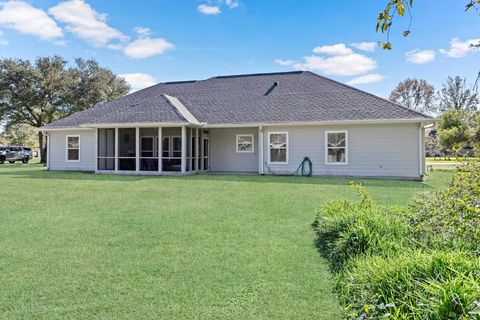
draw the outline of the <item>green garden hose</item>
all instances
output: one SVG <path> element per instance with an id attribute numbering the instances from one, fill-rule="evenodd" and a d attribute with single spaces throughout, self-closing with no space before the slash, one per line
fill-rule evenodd
<path id="1" fill-rule="evenodd" d="M 313 169 L 313 165 L 312 162 L 308 156 L 305 156 L 301 162 L 296 170 L 291 173 L 287 174 L 283 174 L 275 173 L 269 166 L 267 162 L 265 162 L 265 165 L 269 172 L 273 175 L 284 175 L 293 176 L 297 175 L 304 176 L 308 176 L 308 177 L 312 176 Z"/>

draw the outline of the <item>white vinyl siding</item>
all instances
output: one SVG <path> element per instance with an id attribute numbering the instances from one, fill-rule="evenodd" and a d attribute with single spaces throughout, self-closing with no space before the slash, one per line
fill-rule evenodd
<path id="1" fill-rule="evenodd" d="M 420 178 L 420 162 L 419 145 L 419 123 L 410 123 L 408 124 L 378 124 L 330 126 L 288 126 L 264 127 L 264 154 L 268 157 L 269 148 L 268 133 L 273 132 L 285 131 L 289 133 L 289 149 L 288 154 L 289 164 L 268 164 L 271 170 L 277 173 L 290 173 L 294 171 L 305 156 L 309 156 L 313 164 L 313 175 L 320 175 L 374 177 L 393 177 Z M 325 131 L 348 131 L 348 165 L 326 165 L 325 160 Z M 268 169 L 264 166 L 264 172 L 268 174 Z"/>
<path id="2" fill-rule="evenodd" d="M 49 161 L 50 159 L 49 168 L 51 170 L 65 170 L 88 171 L 95 171 L 96 155 L 95 149 L 96 147 L 96 131 L 93 129 L 89 130 L 76 130 L 54 131 L 49 132 L 49 148 L 50 146 L 49 155 Z M 80 141 L 79 150 L 79 161 L 67 161 L 67 136 L 78 136 Z"/>
<path id="3" fill-rule="evenodd" d="M 258 143 L 255 143 L 253 147 L 253 152 L 236 153 L 236 135 L 253 134 L 254 141 L 258 141 L 258 127 L 253 128 L 246 128 L 210 129 L 209 144 L 210 142 L 210 171 L 215 172 L 258 172 Z"/>

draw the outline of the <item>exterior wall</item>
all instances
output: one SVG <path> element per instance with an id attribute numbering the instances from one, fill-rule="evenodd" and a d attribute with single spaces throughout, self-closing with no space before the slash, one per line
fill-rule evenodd
<path id="1" fill-rule="evenodd" d="M 54 131 L 49 132 L 49 165 L 49 170 L 64 170 L 87 171 L 95 171 L 96 153 L 96 130 L 76 130 Z M 80 136 L 80 162 L 66 162 L 66 139 L 67 135 L 76 135 Z"/>
<path id="2" fill-rule="evenodd" d="M 423 158 L 424 148 L 424 130 L 420 128 L 419 124 L 411 123 L 407 124 L 377 124 L 359 125 L 297 126 L 263 127 L 264 136 L 263 141 L 264 162 L 268 160 L 269 147 L 268 142 L 268 133 L 277 131 L 288 132 L 288 164 L 267 164 L 274 173 L 291 173 L 297 168 L 304 156 L 309 156 L 313 163 L 313 175 L 322 175 L 351 176 L 368 177 L 388 177 L 419 178 L 424 172 L 425 163 Z M 259 172 L 259 155 L 258 126 L 249 128 L 209 128 L 210 156 L 210 172 Z M 95 130 L 67 130 L 50 132 L 49 166 L 50 170 L 69 170 L 94 171 L 96 159 L 96 137 Z M 325 134 L 326 130 L 348 130 L 348 165 L 325 165 Z M 66 135 L 80 135 L 80 162 L 66 162 Z M 236 153 L 236 134 L 254 134 L 254 153 Z M 180 128 L 163 128 L 163 135 L 181 135 Z M 263 167 L 264 173 L 268 174 L 269 170 L 264 163 Z"/>
<path id="3" fill-rule="evenodd" d="M 215 172 L 258 172 L 258 127 L 253 127 L 251 128 L 246 128 L 210 129 L 210 171 Z M 254 134 L 254 153 L 236 153 L 236 134 Z"/>
<path id="4" fill-rule="evenodd" d="M 423 148 L 423 140 L 420 134 L 419 124 L 371 124 L 367 125 L 324 126 L 274 127 L 264 127 L 264 161 L 268 161 L 269 148 L 268 143 L 268 133 L 275 131 L 288 132 L 289 148 L 288 164 L 269 164 L 270 169 L 276 173 L 290 173 L 297 169 L 304 156 L 309 156 L 313 164 L 313 175 L 322 175 L 352 176 L 369 177 L 394 177 L 419 178 L 424 171 L 420 169 L 424 162 L 420 158 L 420 153 Z M 337 130 L 348 130 L 348 165 L 325 165 L 325 131 L 334 131 Z M 264 165 L 265 174 L 269 173 L 268 168 Z"/>

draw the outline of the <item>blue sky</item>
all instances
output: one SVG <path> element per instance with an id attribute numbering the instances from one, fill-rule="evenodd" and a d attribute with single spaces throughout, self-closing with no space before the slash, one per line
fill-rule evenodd
<path id="1" fill-rule="evenodd" d="M 398 82 L 408 77 L 423 78 L 440 88 L 447 76 L 461 75 L 473 83 L 480 68 L 480 54 L 469 48 L 468 43 L 480 37 L 480 16 L 474 11 L 464 13 L 464 0 L 414 1 L 412 33 L 406 40 L 401 34 L 409 22 L 406 18 L 396 20 L 392 32 L 393 51 L 380 50 L 376 43 L 385 39 L 384 35 L 375 33 L 375 20 L 386 0 L 382 1 L 258 0 L 159 0 L 130 1 L 86 0 L 56 1 L 50 0 L 0 1 L 0 58 L 10 57 L 32 59 L 38 56 L 58 54 L 71 61 L 74 57 L 95 58 L 103 65 L 122 75 L 136 88 L 163 81 L 202 79 L 217 75 L 286 71 L 306 69 L 355 86 L 364 90 L 386 97 Z"/>

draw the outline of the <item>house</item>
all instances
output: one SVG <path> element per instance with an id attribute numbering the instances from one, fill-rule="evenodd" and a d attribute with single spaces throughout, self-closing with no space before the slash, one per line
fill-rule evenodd
<path id="1" fill-rule="evenodd" d="M 420 179 L 424 176 L 424 127 L 433 122 L 432 118 L 357 89 L 307 71 L 220 76 L 204 80 L 161 83 L 115 100 L 69 116 L 41 128 L 48 138 L 47 164 L 48 170 L 70 170 L 93 171 L 97 173 L 158 174 L 187 174 L 199 172 L 268 173 L 286 174 L 294 171 L 306 155 L 312 160 L 314 175 L 373 177 L 390 177 Z"/>

